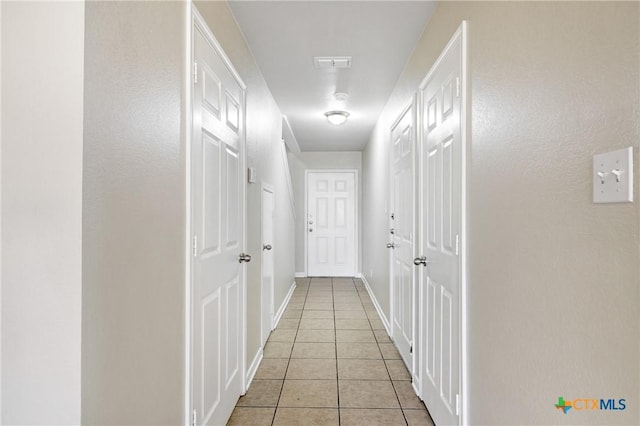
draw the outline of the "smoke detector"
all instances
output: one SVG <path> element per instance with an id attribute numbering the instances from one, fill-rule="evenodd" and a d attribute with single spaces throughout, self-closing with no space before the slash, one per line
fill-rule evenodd
<path id="1" fill-rule="evenodd" d="M 351 56 L 342 56 L 340 57 L 314 57 L 314 67 L 317 69 L 347 69 L 351 68 Z"/>
<path id="2" fill-rule="evenodd" d="M 342 92 L 336 92 L 334 95 L 335 99 L 342 102 L 346 101 L 349 97 L 348 93 Z"/>

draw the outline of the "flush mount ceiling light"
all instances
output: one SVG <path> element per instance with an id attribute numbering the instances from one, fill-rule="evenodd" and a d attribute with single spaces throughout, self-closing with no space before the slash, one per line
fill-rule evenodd
<path id="1" fill-rule="evenodd" d="M 345 111 L 329 111 L 325 113 L 325 115 L 330 123 L 336 125 L 340 125 L 344 123 L 347 119 L 349 117 L 349 113 Z"/>

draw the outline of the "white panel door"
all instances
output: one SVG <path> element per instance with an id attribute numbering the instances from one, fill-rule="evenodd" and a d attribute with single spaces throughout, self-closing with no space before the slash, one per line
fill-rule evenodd
<path id="1" fill-rule="evenodd" d="M 308 171 L 307 177 L 307 276 L 356 276 L 356 171 Z"/>
<path id="2" fill-rule="evenodd" d="M 436 425 L 459 424 L 458 397 L 461 385 L 461 333 L 460 310 L 461 282 L 461 263 L 459 244 L 462 226 L 462 167 L 463 157 L 461 84 L 462 80 L 462 37 L 460 32 L 453 39 L 434 66 L 421 86 L 421 138 L 419 142 L 419 187 L 421 191 L 420 214 L 421 222 L 419 251 L 426 260 L 426 268 L 420 267 L 420 284 L 422 307 L 421 330 L 422 354 L 422 397 Z"/>
<path id="3" fill-rule="evenodd" d="M 413 107 L 409 106 L 400 116 L 391 129 L 391 195 L 390 236 L 391 244 L 387 246 L 391 249 L 392 305 L 392 338 L 410 372 L 414 372 L 413 361 L 414 297 L 414 185 L 414 144 Z"/>
<path id="4" fill-rule="evenodd" d="M 261 295 L 261 341 L 263 348 L 273 328 L 274 305 L 273 298 L 274 272 L 274 248 L 273 244 L 274 236 L 274 211 L 275 207 L 274 190 L 264 185 L 263 184 L 261 201 L 262 201 L 261 211 L 262 231 L 262 262 Z"/>
<path id="5" fill-rule="evenodd" d="M 197 80 L 193 88 L 193 113 L 191 153 L 191 184 L 193 253 L 192 262 L 192 343 L 191 352 L 192 372 L 191 391 L 197 424 L 225 424 L 243 390 L 243 295 L 244 264 L 239 262 L 244 240 L 244 196 L 243 161 L 244 149 L 243 130 L 244 120 L 243 113 L 244 91 L 199 25 L 194 23 L 193 40 L 194 58 L 197 65 Z"/>

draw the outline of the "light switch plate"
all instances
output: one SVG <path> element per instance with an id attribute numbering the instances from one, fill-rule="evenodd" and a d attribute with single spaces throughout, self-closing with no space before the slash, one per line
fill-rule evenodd
<path id="1" fill-rule="evenodd" d="M 610 203 L 633 202 L 633 148 L 627 148 L 602 154 L 594 155 L 593 160 L 593 203 Z"/>

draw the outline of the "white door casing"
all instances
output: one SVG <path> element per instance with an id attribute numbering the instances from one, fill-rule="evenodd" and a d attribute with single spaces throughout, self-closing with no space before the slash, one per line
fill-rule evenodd
<path id="1" fill-rule="evenodd" d="M 307 275 L 311 277 L 330 276 L 343 276 L 352 277 L 356 275 L 357 245 L 357 170 L 306 170 L 307 212 L 306 236 L 307 246 Z"/>
<path id="2" fill-rule="evenodd" d="M 196 424 L 225 424 L 244 388 L 245 312 L 245 266 L 238 259 L 245 245 L 245 196 L 246 190 L 244 176 L 245 136 L 244 121 L 245 87 L 203 20 L 194 9 L 192 34 L 193 74 L 191 117 L 190 171 L 191 231 L 192 240 L 191 287 L 190 407 Z"/>
<path id="3" fill-rule="evenodd" d="M 466 260 L 463 256 L 465 212 L 465 172 L 466 164 L 465 99 L 464 95 L 466 76 L 465 67 L 466 23 L 463 23 L 425 78 L 420 87 L 420 128 L 418 146 L 420 204 L 419 253 L 426 258 L 426 267 L 419 267 L 419 281 L 421 309 L 419 322 L 422 353 L 420 364 L 422 384 L 421 395 L 435 423 L 444 425 L 461 423 L 461 401 L 463 378 L 462 369 L 464 309 L 463 291 Z"/>
<path id="4" fill-rule="evenodd" d="M 273 328 L 274 304 L 273 298 L 274 284 L 274 268 L 275 248 L 273 244 L 274 240 L 274 220 L 275 196 L 273 188 L 262 183 L 261 209 L 262 233 L 262 246 L 261 297 L 261 343 L 264 349 L 267 340 Z"/>
<path id="5" fill-rule="evenodd" d="M 391 330 L 392 338 L 409 370 L 413 375 L 414 369 L 413 361 L 414 319 L 414 280 L 415 270 L 413 262 L 414 256 L 414 213 L 415 209 L 414 198 L 414 149 L 415 138 L 413 101 L 400 115 L 391 128 L 391 145 L 390 149 L 391 167 L 390 198 L 391 202 L 390 227 L 390 237 L 391 281 Z"/>

